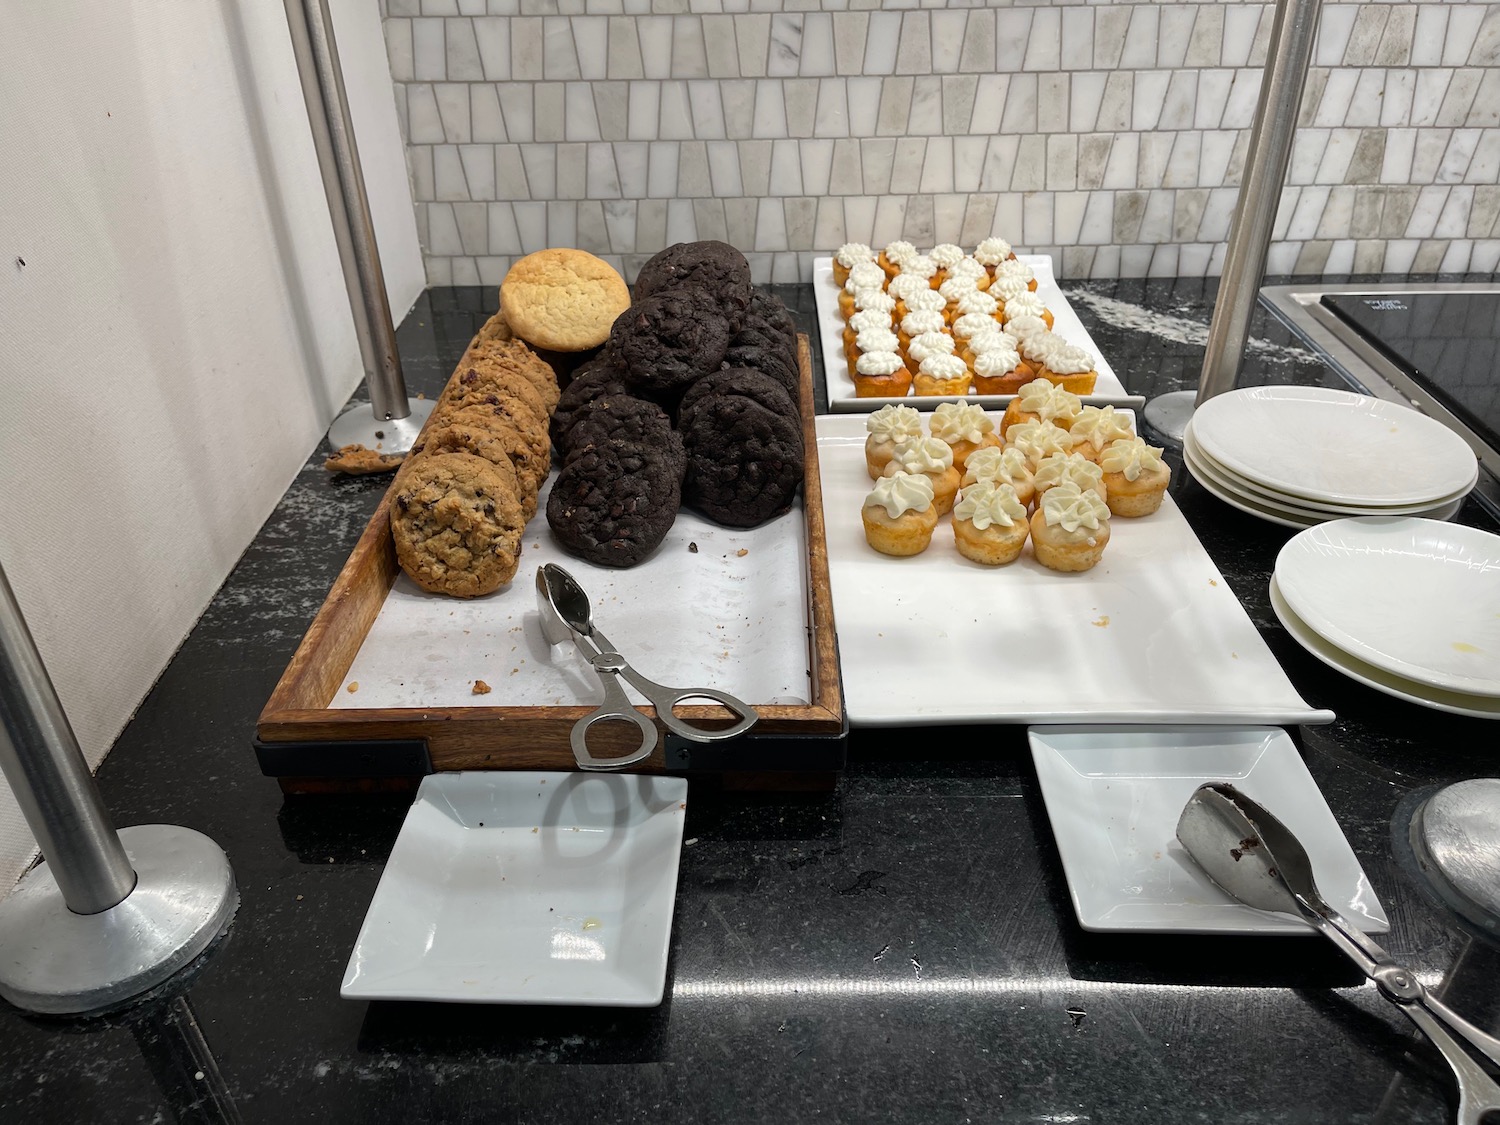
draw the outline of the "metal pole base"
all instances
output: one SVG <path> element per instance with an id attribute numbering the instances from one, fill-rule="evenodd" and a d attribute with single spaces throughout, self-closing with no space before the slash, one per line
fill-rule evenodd
<path id="1" fill-rule="evenodd" d="M 410 450 L 423 426 L 435 407 L 435 400 L 411 399 L 408 404 L 410 412 L 407 417 L 397 420 L 377 419 L 369 404 L 361 404 L 347 408 L 333 423 L 328 432 L 328 440 L 334 449 L 358 443 L 369 449 L 388 454 L 406 453 Z"/>
<path id="2" fill-rule="evenodd" d="M 138 878 L 135 887 L 121 903 L 97 914 L 79 915 L 69 910 L 46 863 L 32 869 L 0 904 L 0 996 L 21 1009 L 49 1015 L 69 1015 L 102 1011 L 154 988 L 197 957 L 228 925 L 240 901 L 227 856 L 211 839 L 187 827 L 155 824 L 122 828 L 118 834 Z"/>
<path id="3" fill-rule="evenodd" d="M 1182 448 L 1186 428 L 1194 414 L 1197 390 L 1183 390 L 1161 394 L 1147 401 L 1142 411 L 1143 420 L 1158 437 L 1174 448 Z"/>
<path id="4" fill-rule="evenodd" d="M 1452 783 L 1431 796 L 1413 815 L 1409 837 L 1418 862 L 1418 867 L 1430 886 L 1448 906 L 1472 924 L 1494 935 L 1500 935 L 1500 779 L 1484 778 Z"/>

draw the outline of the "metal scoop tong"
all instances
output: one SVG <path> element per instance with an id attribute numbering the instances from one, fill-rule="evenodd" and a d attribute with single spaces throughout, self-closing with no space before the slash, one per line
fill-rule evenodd
<path id="1" fill-rule="evenodd" d="M 539 567 L 536 576 L 538 606 L 544 635 L 551 646 L 572 640 L 599 676 L 604 692 L 604 704 L 573 725 L 570 741 L 578 766 L 584 770 L 613 770 L 639 762 L 649 756 L 658 743 L 658 732 L 652 720 L 633 706 L 618 681 L 621 676 L 652 703 L 658 720 L 671 732 L 697 743 L 730 739 L 749 729 L 758 719 L 757 711 L 736 697 L 712 688 L 675 688 L 656 683 L 637 672 L 592 623 L 590 599 L 570 573 L 558 565 L 549 563 Z M 586 734 L 593 724 L 608 720 L 632 721 L 642 731 L 642 742 L 636 752 L 602 759 L 589 753 Z M 740 717 L 736 724 L 720 729 L 709 729 L 689 724 L 673 714 L 673 707 L 686 699 L 703 699 L 718 703 Z"/>
<path id="2" fill-rule="evenodd" d="M 1332 940 L 1437 1047 L 1455 1072 L 1459 1092 L 1458 1125 L 1477 1125 L 1486 1113 L 1500 1109 L 1500 1088 L 1449 1033 L 1455 1033 L 1489 1061 L 1500 1066 L 1500 1041 L 1467 1021 L 1426 990 L 1413 973 L 1325 901 L 1318 890 L 1307 852 L 1292 832 L 1261 805 L 1226 783 L 1201 785 L 1190 798 L 1178 822 L 1176 837 L 1218 887 L 1240 902 L 1265 911 L 1298 916 Z"/>

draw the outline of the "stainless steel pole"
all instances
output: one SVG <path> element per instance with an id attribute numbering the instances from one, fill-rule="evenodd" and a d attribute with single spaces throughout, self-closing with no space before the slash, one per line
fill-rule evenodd
<path id="1" fill-rule="evenodd" d="M 0 567 L 0 767 L 71 911 L 84 915 L 98 914 L 117 905 L 131 893 L 137 877 L 122 845 L 4 573 Z"/>
<path id="2" fill-rule="evenodd" d="M 1142 415 L 1148 426 L 1168 443 L 1180 446 L 1195 407 L 1234 387 L 1238 377 L 1258 296 L 1290 154 L 1321 7 L 1321 0 L 1277 0 L 1256 112 L 1253 121 L 1237 207 L 1231 227 L 1198 388 L 1160 394 L 1146 403 Z"/>
<path id="3" fill-rule="evenodd" d="M 1240 371 L 1251 318 L 1256 305 L 1296 129 L 1305 81 L 1319 21 L 1322 0 L 1278 0 L 1268 48 L 1268 54 L 1245 162 L 1239 204 L 1232 223 L 1198 391 L 1196 405 L 1234 387 Z"/>
<path id="4" fill-rule="evenodd" d="M 327 0 L 284 0 L 291 39 L 344 275 L 371 401 L 371 411 L 358 406 L 347 411 L 330 427 L 330 442 L 336 446 L 357 443 L 388 452 L 403 452 L 411 447 L 432 405 L 423 402 L 414 407 L 408 397 L 346 93 Z"/>

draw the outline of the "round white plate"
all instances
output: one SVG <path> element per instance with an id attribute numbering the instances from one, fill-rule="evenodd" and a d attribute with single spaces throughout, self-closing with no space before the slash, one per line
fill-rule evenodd
<path id="1" fill-rule="evenodd" d="M 1478 475 L 1477 457 L 1462 438 L 1445 426 L 1406 406 L 1346 391 L 1302 386 L 1243 388 L 1221 394 L 1199 407 L 1193 418 L 1194 434 L 1203 452 L 1234 473 L 1294 497 L 1321 503 L 1372 505 L 1436 504 L 1472 486 Z"/>
<path id="2" fill-rule="evenodd" d="M 1190 421 L 1184 433 L 1184 444 L 1192 444 L 1198 460 L 1236 491 L 1260 502 L 1316 514 L 1325 519 L 1334 516 L 1388 516 L 1425 514 L 1438 504 L 1446 504 L 1462 500 L 1473 488 L 1474 480 L 1452 495 L 1443 497 L 1431 503 L 1360 506 L 1310 500 L 1278 491 L 1256 481 L 1238 475 L 1227 467 L 1217 462 L 1197 441 Z"/>
<path id="3" fill-rule="evenodd" d="M 1225 476 L 1222 470 L 1214 470 L 1192 446 L 1185 441 L 1183 451 L 1185 463 L 1199 483 L 1213 495 L 1239 510 L 1285 527 L 1304 530 L 1332 520 L 1345 518 L 1336 514 L 1319 514 L 1313 509 L 1294 508 L 1270 502 L 1245 493 Z M 1418 515 L 1436 520 L 1447 520 L 1452 518 L 1462 506 L 1464 496 L 1433 508 L 1421 509 Z"/>
<path id="4" fill-rule="evenodd" d="M 1284 598 L 1301 619 L 1318 634 L 1356 658 L 1404 678 L 1445 690 L 1496 696 L 1500 701 L 1500 537 L 1474 528 L 1409 517 L 1334 520 L 1291 538 L 1279 553 L 1274 572 Z"/>
<path id="5" fill-rule="evenodd" d="M 1272 608 L 1290 636 L 1315 657 L 1330 667 L 1373 689 L 1409 702 L 1451 713 L 1486 719 L 1500 719 L 1500 699 L 1479 695 L 1469 695 L 1430 688 L 1391 674 L 1357 659 L 1328 642 L 1303 622 L 1287 604 L 1273 575 L 1270 581 L 1269 591 Z"/>

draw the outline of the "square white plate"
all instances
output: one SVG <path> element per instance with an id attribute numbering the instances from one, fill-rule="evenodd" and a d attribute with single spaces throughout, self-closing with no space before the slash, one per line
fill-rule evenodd
<path id="1" fill-rule="evenodd" d="M 478 772 L 439 773 L 425 778 L 397 839 L 352 953 L 341 988 L 343 998 L 491 1003 L 653 1006 L 662 1001 L 686 805 L 687 781 L 681 778 L 607 774 Z"/>
<path id="2" fill-rule="evenodd" d="M 1100 563 L 1087 573 L 1061 574 L 1041 566 L 1028 546 L 1013 564 L 987 568 L 958 554 L 949 518 L 940 519 L 928 550 L 911 558 L 891 558 L 869 548 L 859 514 L 872 485 L 864 460 L 865 416 L 833 415 L 816 419 L 830 576 L 848 716 L 853 725 L 1003 722 L 1020 723 L 1219 723 L 1230 725 L 1332 722 L 1332 712 L 1312 709 L 1297 692 L 1169 494 L 1154 515 L 1112 521 L 1111 538 Z"/>
<path id="3" fill-rule="evenodd" d="M 1389 921 L 1336 820 L 1286 732 L 1278 728 L 1209 728 L 1035 727 L 1028 732 L 1035 765 L 1080 926 L 1089 931 L 1312 935 L 1314 931 L 1299 921 L 1262 912 L 1236 902 L 1213 885 L 1175 838 L 1176 824 L 1192 792 L 1206 781 L 1230 782 L 1271 811 L 1301 840 L 1311 859 L 1317 883 L 1327 901 L 1367 933 L 1386 933 Z"/>
<path id="4" fill-rule="evenodd" d="M 963 399 L 988 407 L 1004 407 L 1013 395 L 907 396 L 900 398 L 859 398 L 844 359 L 843 320 L 838 310 L 838 287 L 833 280 L 832 257 L 816 257 L 813 263 L 813 283 L 830 409 L 835 412 L 872 412 L 887 404 L 898 403 L 921 409 L 933 409 L 939 404 Z M 1034 269 L 1038 283 L 1037 295 L 1054 315 L 1054 331 L 1095 353 L 1098 377 L 1094 394 L 1083 398 L 1085 405 L 1143 406 L 1145 397 L 1128 393 L 1072 309 L 1053 276 L 1050 255 L 1018 255 Z"/>

